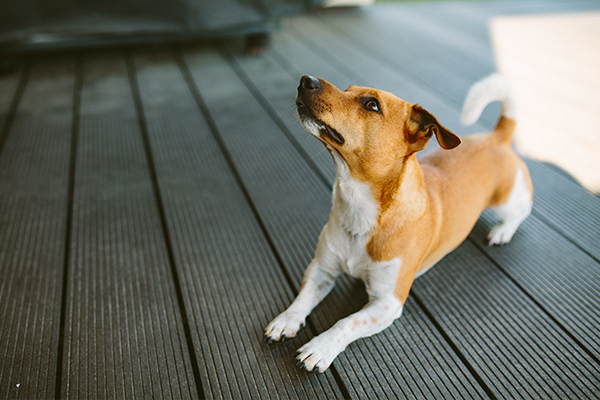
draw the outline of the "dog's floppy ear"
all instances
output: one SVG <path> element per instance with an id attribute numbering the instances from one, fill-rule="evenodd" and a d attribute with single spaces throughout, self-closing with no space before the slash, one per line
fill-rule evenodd
<path id="1" fill-rule="evenodd" d="M 460 138 L 450 131 L 441 125 L 433 115 L 418 105 L 413 105 L 411 114 L 408 119 L 406 125 L 406 129 L 411 151 L 418 151 L 423 149 L 430 138 L 435 134 L 437 140 L 441 147 L 445 149 L 452 149 L 458 146 L 461 142 Z"/>

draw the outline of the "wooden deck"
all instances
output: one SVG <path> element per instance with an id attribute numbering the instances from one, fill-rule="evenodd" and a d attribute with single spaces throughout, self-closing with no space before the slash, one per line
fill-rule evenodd
<path id="1" fill-rule="evenodd" d="M 272 51 L 258 60 L 243 57 L 237 40 L 188 45 L 110 49 L 25 57 L 14 72 L 0 77 L 0 398 L 136 398 L 467 399 L 600 399 L 600 201 L 555 167 L 529 160 L 536 193 L 534 211 L 508 246 L 488 249 L 483 240 L 493 220 L 485 213 L 466 242 L 415 283 L 402 317 L 381 334 L 351 344 L 324 375 L 299 371 L 292 356 L 298 347 L 365 303 L 364 286 L 349 278 L 340 279 L 332 294 L 315 310 L 299 337 L 282 345 L 266 345 L 262 339 L 264 326 L 291 302 L 314 250 L 318 234 L 328 217 L 334 170 L 328 154 L 297 123 L 293 100 L 300 75 L 320 76 L 344 88 L 351 84 L 374 86 L 426 107 L 459 135 L 490 128 L 497 118 L 497 108 L 489 107 L 478 126 L 464 130 L 457 121 L 468 86 L 495 69 L 486 23 L 495 15 L 599 10 L 600 2 L 583 0 L 521 1 L 395 4 L 360 10 L 327 11 L 284 20 L 284 29 L 273 37 Z"/>

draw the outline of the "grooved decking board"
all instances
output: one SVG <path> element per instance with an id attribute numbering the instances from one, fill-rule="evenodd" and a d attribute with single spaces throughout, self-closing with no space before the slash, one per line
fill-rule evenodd
<path id="1" fill-rule="evenodd" d="M 59 59 L 41 58 L 34 66 L 0 157 L 0 287 L 0 398 L 53 398 L 55 391 L 55 380 L 64 257 L 65 223 L 66 219 L 74 82 L 74 60 L 70 56 Z"/>
<path id="2" fill-rule="evenodd" d="M 596 357 L 596 364 L 600 359 L 600 337 L 596 328 L 600 325 L 600 313 L 597 308 L 600 303 L 600 264 L 584 253 L 578 248 L 559 234 L 547 228 L 538 218 L 528 218 L 520 227 L 510 244 L 500 247 L 487 248 L 486 251 L 501 267 L 511 277 L 555 319 L 572 335 L 577 338 L 588 351 Z M 496 222 L 490 212 L 486 212 L 475 228 L 471 236 L 478 245 Z"/>
<path id="3" fill-rule="evenodd" d="M 595 258 L 596 262 L 600 262 L 600 197 L 593 195 L 571 179 L 555 169 L 539 162 L 532 161 L 528 163 L 534 186 L 534 210 L 539 217 L 544 219 L 559 232 L 574 242 Z"/>
<path id="4" fill-rule="evenodd" d="M 259 58 L 251 58 L 245 57 L 234 49 L 229 48 L 227 54 L 233 66 L 257 99 L 275 120 L 298 150 L 306 161 L 319 175 L 321 179 L 332 185 L 335 179 L 335 171 L 332 159 L 324 146 L 304 129 L 298 121 L 295 103 L 295 97 L 301 74 L 295 70 L 291 70 L 281 65 L 278 58 L 271 53 Z"/>
<path id="5" fill-rule="evenodd" d="M 297 18 L 293 20 L 294 26 L 310 38 L 323 37 L 327 31 L 327 38 L 343 41 L 350 51 L 358 52 L 369 61 L 384 66 L 398 74 L 405 74 L 424 90 L 437 91 L 441 88 L 446 89 L 441 94 L 462 94 L 457 100 L 453 96 L 441 97 L 446 102 L 457 102 L 460 107 L 471 83 L 495 70 L 493 63 L 481 62 L 489 53 L 477 55 L 481 58 L 473 61 L 469 49 L 469 43 L 461 34 L 453 35 L 454 31 L 450 29 L 438 30 L 434 21 L 427 21 L 427 14 L 408 6 L 399 9 L 387 6 L 367 9 L 363 12 L 357 11 L 353 13 L 342 14 L 338 17 L 334 14 L 328 18 L 328 13 L 323 13 L 323 18 Z M 334 52 L 336 48 L 319 39 L 318 43 Z M 461 70 L 460 76 L 452 73 L 457 70 Z M 415 102 L 410 97 L 405 100 Z M 405 96 L 400 91 L 399 96 Z M 353 40 L 348 40 L 349 35 Z"/>
<path id="6" fill-rule="evenodd" d="M 186 51 L 185 57 L 200 91 L 228 150 L 260 216 L 296 287 L 300 281 L 300 276 L 313 254 L 316 239 L 329 214 L 330 202 L 330 191 L 304 163 L 291 144 L 265 112 L 260 110 L 259 105 L 225 61 L 217 52 Z M 436 398 L 446 398 L 460 392 L 460 397 L 482 398 L 486 395 L 429 322 L 412 307 L 405 310 L 405 322 L 381 335 L 352 344 L 334 363 L 334 368 L 340 375 L 352 398 L 366 398 L 397 397 L 416 398 L 430 395 Z M 365 302 L 364 287 L 349 279 L 342 279 L 331 294 L 316 311 L 311 319 L 318 333 L 327 329 L 337 320 L 360 308 Z M 429 363 L 410 362 L 419 359 L 423 351 L 428 355 L 443 355 L 439 358 L 432 356 Z M 294 341 L 296 348 L 305 342 L 304 337 Z M 406 335 L 408 344 L 398 340 L 401 335 Z M 392 332 L 402 332 L 399 336 Z"/>
<path id="7" fill-rule="evenodd" d="M 190 52 L 184 54 L 200 92 L 221 134 L 233 161 L 237 167 L 246 187 L 250 190 L 255 206 L 261 214 L 262 219 L 276 245 L 294 283 L 300 283 L 304 269 L 311 259 L 320 230 L 325 223 L 330 205 L 330 191 L 314 178 L 313 173 L 275 124 L 261 108 L 224 60 L 215 50 L 206 49 L 200 52 Z M 300 237 L 289 232 L 297 230 Z"/>
<path id="8" fill-rule="evenodd" d="M 68 282 L 64 353 L 61 398 L 198 398 L 172 279 L 158 212 L 153 191 L 125 61 L 121 53 L 92 54 L 85 58 L 76 161 Z"/>
<path id="9" fill-rule="evenodd" d="M 448 255 L 434 268 L 418 279 L 412 289 L 420 297 L 427 308 L 486 383 L 497 398 L 531 398 L 552 399 L 556 398 L 583 399 L 596 397 L 600 390 L 600 366 L 590 357 L 581 351 L 578 345 L 559 328 L 499 270 L 469 242 L 465 242 L 456 250 Z"/>
<path id="10" fill-rule="evenodd" d="M 190 324 L 206 398 L 338 398 L 342 396 L 332 375 L 308 375 L 294 366 L 294 345 L 270 346 L 262 341 L 264 327 L 276 313 L 293 300 L 293 294 L 243 193 L 196 103 L 181 71 L 169 51 L 139 53 L 136 59 L 142 97 L 152 147 L 176 262 L 185 295 L 185 302 L 190 314 Z M 308 340 L 306 330 L 300 340 Z"/>

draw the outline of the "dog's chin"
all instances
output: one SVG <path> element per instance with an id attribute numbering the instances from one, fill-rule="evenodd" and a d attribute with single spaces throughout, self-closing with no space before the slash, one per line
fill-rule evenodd
<path id="1" fill-rule="evenodd" d="M 315 117 L 311 112 L 304 109 L 299 108 L 298 113 L 299 119 L 304 128 L 310 133 L 318 139 L 324 141 L 325 137 L 340 145 L 344 144 L 345 140 L 337 131 Z"/>

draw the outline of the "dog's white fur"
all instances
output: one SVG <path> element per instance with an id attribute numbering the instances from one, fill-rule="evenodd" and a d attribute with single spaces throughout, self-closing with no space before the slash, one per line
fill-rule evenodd
<path id="1" fill-rule="evenodd" d="M 509 243 L 520 224 L 530 215 L 532 208 L 532 201 L 530 193 L 525 180 L 523 170 L 519 168 L 515 178 L 515 182 L 508 201 L 500 206 L 491 208 L 492 212 L 501 222 L 493 227 L 488 236 L 490 246 Z"/>
<path id="2" fill-rule="evenodd" d="M 517 121 L 517 101 L 511 86 L 505 77 L 499 74 L 491 74 L 473 85 L 470 89 L 464 102 L 461 121 L 466 126 L 474 124 L 480 117 L 485 107 L 490 103 L 495 101 L 499 101 L 501 105 L 501 115 L 502 115 Z"/>

